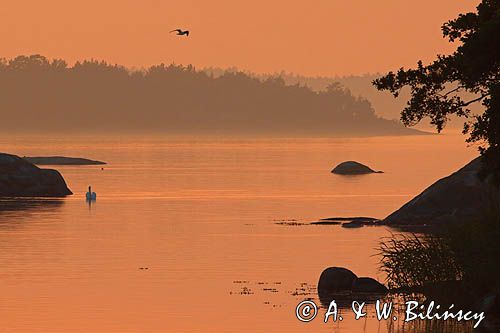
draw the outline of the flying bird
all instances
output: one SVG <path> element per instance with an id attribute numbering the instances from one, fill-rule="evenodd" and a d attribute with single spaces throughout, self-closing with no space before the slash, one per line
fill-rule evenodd
<path id="1" fill-rule="evenodd" d="M 177 32 L 177 35 L 183 36 L 181 35 L 189 36 L 189 32 L 190 33 L 188 30 L 184 30 L 184 31 L 180 29 L 177 29 L 170 31 L 170 33 L 175 32 Z"/>

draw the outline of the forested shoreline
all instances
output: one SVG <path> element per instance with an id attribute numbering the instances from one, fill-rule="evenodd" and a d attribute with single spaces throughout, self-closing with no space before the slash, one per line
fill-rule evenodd
<path id="1" fill-rule="evenodd" d="M 140 70 L 130 70 L 125 67 L 95 60 L 80 61 L 71 66 L 62 59 L 49 59 L 40 55 L 32 55 L 0 60 L 0 112 L 3 120 L 0 127 L 4 129 L 31 131 L 35 130 L 156 131 L 164 133 L 182 133 L 308 135 L 342 136 L 347 135 L 396 135 L 415 134 L 420 132 L 405 128 L 397 122 L 380 118 L 375 113 L 369 101 L 361 97 L 353 96 L 350 91 L 337 84 L 332 84 L 323 91 L 318 92 L 302 85 L 287 85 L 281 77 L 263 79 L 254 78 L 242 72 L 228 72 L 216 77 L 191 66 L 161 64 Z"/>

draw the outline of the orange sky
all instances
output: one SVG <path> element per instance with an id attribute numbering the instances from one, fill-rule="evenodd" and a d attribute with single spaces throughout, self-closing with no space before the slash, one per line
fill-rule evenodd
<path id="1" fill-rule="evenodd" d="M 443 22 L 454 17 L 461 12 L 474 10 L 479 0 L 424 0 L 414 1 L 392 0 L 247 0 L 243 1 L 231 0 L 52 0 L 3 0 L 0 9 L 0 57 L 12 57 L 17 55 L 38 53 L 51 57 L 59 57 L 71 61 L 91 57 L 131 66 L 140 67 L 163 62 L 225 67 L 233 66 L 257 72 L 274 72 L 283 70 L 309 75 L 342 75 L 386 71 L 403 66 L 413 66 L 418 59 L 429 61 L 438 53 L 448 53 L 452 48 L 441 36 L 440 27 Z M 179 27 L 191 30 L 190 38 L 177 38 L 168 31 Z"/>

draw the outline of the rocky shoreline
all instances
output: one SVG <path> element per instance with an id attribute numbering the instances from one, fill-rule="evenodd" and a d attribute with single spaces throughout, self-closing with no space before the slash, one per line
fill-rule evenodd
<path id="1" fill-rule="evenodd" d="M 50 169 L 42 169 L 27 161 L 18 156 L 4 153 L 0 153 L 0 197 L 62 197 L 73 194 L 67 186 L 65 181 L 61 174 L 56 170 Z"/>

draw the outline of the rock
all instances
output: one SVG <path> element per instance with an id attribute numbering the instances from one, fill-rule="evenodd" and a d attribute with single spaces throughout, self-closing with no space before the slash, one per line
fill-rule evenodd
<path id="1" fill-rule="evenodd" d="M 355 279 L 352 285 L 352 292 L 355 293 L 361 293 L 380 294 L 384 294 L 388 292 L 388 290 L 384 285 L 372 278 L 366 277 L 360 277 L 356 279 Z"/>
<path id="2" fill-rule="evenodd" d="M 346 307 L 350 306 L 353 300 L 364 302 L 372 302 L 376 300 L 382 295 L 386 294 L 388 291 L 386 287 L 375 280 L 371 278 L 365 277 L 358 278 L 353 272 L 345 268 L 337 267 L 331 267 L 324 270 L 321 275 L 318 284 L 318 296 L 322 305 L 326 307 L 333 299 L 342 307 Z"/>
<path id="3" fill-rule="evenodd" d="M 380 221 L 379 219 L 371 217 L 330 217 L 328 218 L 324 218 L 320 220 L 323 221 L 340 221 L 351 222 L 355 221 L 361 223 L 375 223 Z"/>
<path id="4" fill-rule="evenodd" d="M 312 222 L 309 224 L 314 225 L 339 225 L 343 223 L 339 221 L 327 220 L 321 220 L 319 221 Z"/>
<path id="5" fill-rule="evenodd" d="M 357 277 L 353 272 L 345 268 L 339 267 L 329 267 L 322 272 L 319 279 L 318 286 L 318 293 L 330 293 L 346 291 L 350 291 L 353 284 Z"/>
<path id="6" fill-rule="evenodd" d="M 41 169 L 29 162 L 17 156 L 3 153 L 0 153 L 0 196 L 7 197 L 60 197 L 72 194 L 61 175 L 58 171 L 50 169 Z"/>
<path id="7" fill-rule="evenodd" d="M 329 218 L 324 218 L 314 222 L 309 223 L 312 225 L 338 225 L 342 224 L 342 226 L 346 228 L 361 227 L 366 225 L 369 226 L 376 226 L 383 225 L 381 220 L 375 218 L 367 217 L 331 217 Z"/>
<path id="8" fill-rule="evenodd" d="M 67 157 L 59 156 L 51 156 L 47 157 L 22 157 L 27 161 L 34 164 L 41 165 L 103 165 L 107 163 L 105 162 L 99 161 L 82 158 Z"/>
<path id="9" fill-rule="evenodd" d="M 477 176 L 481 168 L 481 157 L 475 159 L 461 169 L 449 176 L 439 180 L 426 189 L 420 194 L 404 205 L 399 209 L 384 219 L 384 223 L 391 225 L 437 225 L 445 223 L 464 221 L 477 218 L 479 212 L 484 211 L 491 203 L 492 199 L 500 194 L 498 189 L 486 180 L 482 180 Z"/>
<path id="10" fill-rule="evenodd" d="M 342 226 L 344 228 L 360 228 L 364 226 L 364 225 L 358 222 L 352 221 L 354 222 L 342 223 L 341 227 Z"/>
<path id="11" fill-rule="evenodd" d="M 331 173 L 343 175 L 355 175 L 375 173 L 383 173 L 380 171 L 375 171 L 367 166 L 355 161 L 347 161 L 341 163 L 334 168 L 331 172 Z"/>

